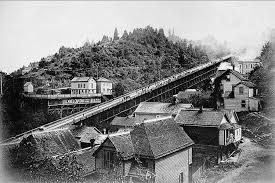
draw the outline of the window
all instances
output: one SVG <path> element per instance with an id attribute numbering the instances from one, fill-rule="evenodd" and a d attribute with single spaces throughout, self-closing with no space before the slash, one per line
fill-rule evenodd
<path id="1" fill-rule="evenodd" d="M 113 168 L 114 154 L 114 153 L 115 152 L 111 151 L 104 150 L 103 153 L 103 167 L 105 168 L 109 168 L 107 169 L 112 168 Z"/>
<path id="2" fill-rule="evenodd" d="M 249 65 L 252 67 L 250 68 L 253 68 L 253 64 Z"/>
<path id="3" fill-rule="evenodd" d="M 243 100 L 241 102 L 241 107 L 245 108 L 246 106 L 246 102 L 247 101 Z"/>
<path id="4" fill-rule="evenodd" d="M 80 84 L 78 84 L 78 88 L 80 88 Z"/>
<path id="5" fill-rule="evenodd" d="M 243 93 L 244 88 L 243 87 L 239 87 L 239 94 L 242 95 Z"/>
<path id="6" fill-rule="evenodd" d="M 184 181 L 184 177 L 182 176 L 184 176 L 182 171 L 179 176 L 179 183 L 183 183 Z"/>
<path id="7" fill-rule="evenodd" d="M 83 84 L 83 88 L 85 88 L 85 84 Z"/>

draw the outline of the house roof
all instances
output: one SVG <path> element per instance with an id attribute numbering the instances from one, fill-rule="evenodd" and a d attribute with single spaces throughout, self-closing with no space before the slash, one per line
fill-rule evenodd
<path id="1" fill-rule="evenodd" d="M 96 139 L 99 134 L 103 134 L 95 127 L 81 126 L 83 127 L 77 127 L 71 130 L 74 136 L 78 138 L 79 138 L 80 143 L 81 142 L 88 143 L 90 143 L 91 138 L 92 139 Z"/>
<path id="2" fill-rule="evenodd" d="M 250 88 L 253 88 L 257 86 L 252 82 L 250 81 L 242 81 L 233 86 L 234 87 L 235 87 L 240 84 L 242 84 Z"/>
<path id="3" fill-rule="evenodd" d="M 70 81 L 73 82 L 86 82 L 90 80 L 96 81 L 91 77 L 75 77 Z"/>
<path id="4" fill-rule="evenodd" d="M 233 129 L 234 127 L 232 124 L 228 123 L 224 123 L 220 125 L 219 129 L 223 130 L 228 129 Z"/>
<path id="5" fill-rule="evenodd" d="M 35 132 L 31 134 L 26 138 L 23 139 L 20 144 L 22 143 L 29 142 L 33 142 L 34 145 L 38 151 L 36 152 L 40 153 L 40 155 L 44 154 L 49 156 L 53 156 L 60 155 L 73 151 L 79 150 L 80 148 L 79 144 L 77 142 L 70 131 L 71 130 L 65 129 L 58 129 L 58 130 Z"/>
<path id="6" fill-rule="evenodd" d="M 159 118 L 146 121 L 134 127 L 134 129 L 130 132 L 135 150 L 135 153 L 144 156 L 155 159 L 162 157 L 192 145 L 194 143 L 189 136 L 185 132 L 182 128 L 180 128 L 170 116 L 165 118 Z"/>
<path id="7" fill-rule="evenodd" d="M 27 82 L 23 85 L 25 86 L 32 85 L 32 82 Z"/>
<path id="8" fill-rule="evenodd" d="M 114 118 L 110 124 L 113 126 L 120 126 L 131 127 L 135 125 L 137 123 L 139 123 L 139 121 L 137 121 L 137 118 L 131 117 L 118 117 L 118 116 Z"/>
<path id="9" fill-rule="evenodd" d="M 72 156 L 76 161 L 82 165 L 82 169 L 81 173 L 83 176 L 87 175 L 91 173 L 95 170 L 95 160 L 93 156 L 94 152 L 97 150 L 98 146 L 93 146 L 95 147 L 90 147 L 82 149 L 75 151 L 73 151 L 63 155 L 54 156 L 52 161 L 55 166 L 57 167 L 63 165 L 60 165 L 60 161 L 64 156 L 65 155 L 75 155 L 73 156 Z"/>
<path id="10" fill-rule="evenodd" d="M 214 126 L 219 127 L 224 116 L 225 116 L 225 112 L 224 111 L 208 110 L 204 110 L 200 113 L 198 109 L 193 109 L 195 110 L 181 110 L 177 115 L 175 118 L 175 120 L 177 123 L 189 126 Z"/>
<path id="11" fill-rule="evenodd" d="M 141 102 L 137 108 L 134 112 L 135 113 L 143 113 L 160 114 L 172 114 L 176 113 L 181 109 L 191 108 L 194 106 L 191 104 L 176 104 L 174 105 L 170 103 L 152 102 Z"/>
<path id="12" fill-rule="evenodd" d="M 97 79 L 97 81 L 102 82 L 111 82 L 111 81 L 103 77 L 99 77 L 101 78 Z"/>
<path id="13" fill-rule="evenodd" d="M 245 76 L 240 73 L 234 70 L 228 69 L 229 70 L 221 71 L 217 72 L 216 77 L 215 75 L 215 79 L 216 79 L 226 74 L 231 73 L 238 78 L 243 81 L 247 81 L 248 79 L 244 77 Z"/>
<path id="14" fill-rule="evenodd" d="M 121 153 L 122 157 L 125 159 L 131 158 L 135 155 L 137 155 L 148 158 L 157 159 L 185 148 L 190 146 L 194 143 L 189 136 L 185 132 L 181 127 L 180 128 L 170 116 L 165 118 L 159 118 L 151 120 L 147 120 L 137 125 L 131 130 L 121 132 L 109 135 L 108 137 L 115 147 L 117 151 Z"/>
<path id="15" fill-rule="evenodd" d="M 118 152 L 119 152 L 122 158 L 125 159 L 131 158 L 133 157 L 135 153 L 131 138 L 130 131 L 125 131 L 127 132 L 122 132 L 110 135 L 108 137 L 115 147 L 117 151 Z"/>
<path id="16" fill-rule="evenodd" d="M 235 111 L 234 110 L 226 109 L 221 110 L 224 111 L 230 121 L 232 117 L 235 117 L 237 123 L 239 120 L 239 119 Z"/>

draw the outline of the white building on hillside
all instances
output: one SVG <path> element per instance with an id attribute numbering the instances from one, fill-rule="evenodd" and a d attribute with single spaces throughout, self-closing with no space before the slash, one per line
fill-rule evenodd
<path id="1" fill-rule="evenodd" d="M 89 94 L 96 93 L 96 81 L 91 77 L 74 77 L 71 81 L 71 94 Z"/>
<path id="2" fill-rule="evenodd" d="M 24 92 L 28 93 L 32 93 L 34 89 L 32 83 L 30 82 L 26 82 L 24 85 Z"/>
<path id="3" fill-rule="evenodd" d="M 112 82 L 109 80 L 105 78 L 101 77 L 97 80 L 97 93 L 102 93 L 104 95 L 112 95 Z"/>

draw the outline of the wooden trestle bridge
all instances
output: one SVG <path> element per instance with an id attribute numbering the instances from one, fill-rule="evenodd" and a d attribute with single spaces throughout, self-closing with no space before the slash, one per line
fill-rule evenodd
<path id="1" fill-rule="evenodd" d="M 100 104 L 65 117 L 29 131 L 23 133 L 11 138 L 4 140 L 3 143 L 14 143 L 18 142 L 25 136 L 35 131 L 50 130 L 64 127 L 69 126 L 73 124 L 77 124 L 81 123 L 88 126 L 95 126 L 101 129 L 106 128 L 112 119 L 116 116 L 126 116 L 132 113 L 139 104 L 146 101 L 151 102 L 162 101 L 162 102 L 171 100 L 173 96 L 179 92 L 197 85 L 212 77 L 216 74 L 217 68 L 221 62 L 227 61 L 231 59 L 231 55 L 217 60 L 209 62 L 169 77 L 142 88 L 133 91 Z"/>

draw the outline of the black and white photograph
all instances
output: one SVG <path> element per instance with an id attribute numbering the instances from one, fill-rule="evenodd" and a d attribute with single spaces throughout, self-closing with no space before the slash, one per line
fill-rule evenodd
<path id="1" fill-rule="evenodd" d="M 196 183 L 275 183 L 275 145 L 274 141 L 275 111 L 275 2 L 271 1 L 0 1 L 0 174 L 0 182 L 7 183 Z"/>

